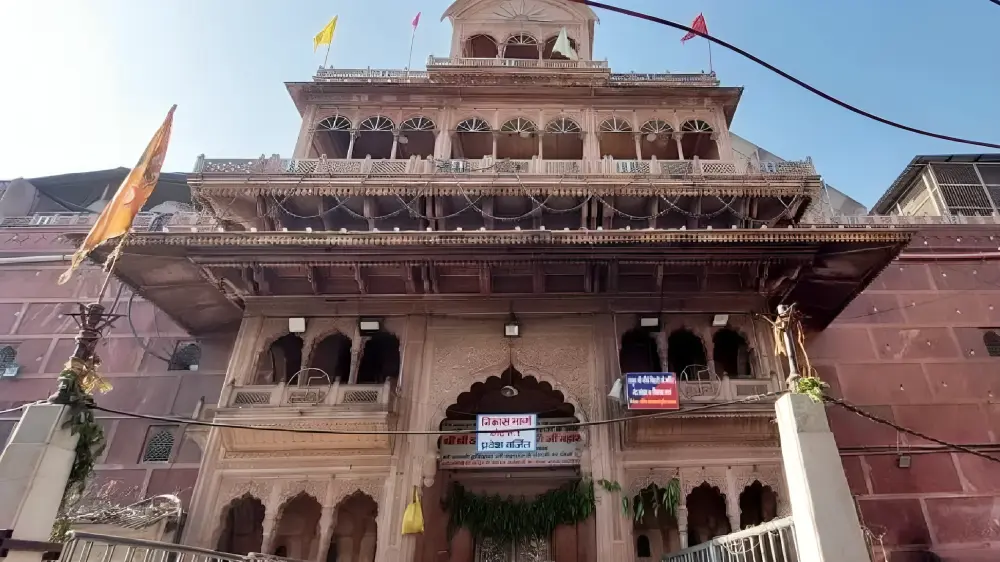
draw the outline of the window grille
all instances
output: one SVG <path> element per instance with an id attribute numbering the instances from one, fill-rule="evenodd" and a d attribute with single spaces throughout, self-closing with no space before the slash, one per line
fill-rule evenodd
<path id="1" fill-rule="evenodd" d="M 170 358 L 168 366 L 168 370 L 197 370 L 200 363 L 201 355 L 201 351 L 200 346 L 196 343 L 190 342 L 186 343 L 182 342 L 178 344 Z"/>
<path id="2" fill-rule="evenodd" d="M 177 426 L 152 426 L 148 431 L 146 445 L 143 453 L 142 462 L 169 462 L 174 443 L 174 432 Z"/>
<path id="3" fill-rule="evenodd" d="M 1000 357 L 1000 335 L 994 330 L 987 330 L 983 336 L 983 341 L 989 356 L 994 357 Z"/>
<path id="4" fill-rule="evenodd" d="M 16 366 L 16 351 L 14 347 L 9 345 L 0 347 L 0 370 L 10 367 Z"/>

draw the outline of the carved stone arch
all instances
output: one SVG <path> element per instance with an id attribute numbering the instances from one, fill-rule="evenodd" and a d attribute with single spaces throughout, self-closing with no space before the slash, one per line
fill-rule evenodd
<path id="1" fill-rule="evenodd" d="M 640 493 L 651 485 L 655 485 L 660 488 L 666 488 L 670 481 L 675 478 L 680 479 L 680 472 L 676 469 L 670 469 L 668 470 L 656 470 L 633 476 L 628 482 L 628 486 L 624 490 L 630 498 Z"/>
<path id="2" fill-rule="evenodd" d="M 531 377 L 536 379 L 539 383 L 544 382 L 550 385 L 553 390 L 562 393 L 563 401 L 574 407 L 575 417 L 581 422 L 587 422 L 589 418 L 589 411 L 584 408 L 583 404 L 566 385 L 561 384 L 558 379 L 549 373 L 532 366 L 519 362 L 515 356 L 514 361 L 504 360 L 470 373 L 467 387 L 456 390 L 451 389 L 440 397 L 433 410 L 433 414 L 428 419 L 427 431 L 436 431 L 440 429 L 440 423 L 446 419 L 448 407 L 458 399 L 459 395 L 467 391 L 474 384 L 492 376 L 500 376 L 513 362 L 513 367 L 524 377 Z M 587 447 L 588 432 L 581 432 L 583 440 L 582 446 Z M 433 442 L 436 436 L 429 436 L 429 441 Z"/>
<path id="3" fill-rule="evenodd" d="M 307 329 L 303 337 L 303 366 L 312 365 L 312 355 L 317 344 L 327 337 L 339 333 L 353 341 L 356 337 L 357 327 L 356 319 L 341 317 L 309 318 Z"/>
<path id="4" fill-rule="evenodd" d="M 722 495 L 727 495 L 728 491 L 726 469 L 722 467 L 702 468 L 683 470 L 680 473 L 681 500 L 683 501 L 697 488 L 703 484 L 707 484 L 711 487 L 719 490 Z"/>
<path id="5" fill-rule="evenodd" d="M 314 499 L 322 506 L 325 500 L 329 481 L 305 480 L 296 481 L 284 482 L 281 486 L 276 505 L 273 507 L 276 520 L 280 520 L 286 506 L 294 499 L 300 495 L 305 495 Z"/>
<path id="6" fill-rule="evenodd" d="M 219 487 L 209 521 L 212 521 L 207 537 L 213 547 L 217 544 L 223 531 L 228 510 L 236 501 L 245 497 L 255 499 L 263 505 L 265 510 L 265 518 L 269 516 L 267 504 L 272 486 L 270 482 L 255 480 L 225 480 Z"/>
<path id="7" fill-rule="evenodd" d="M 382 493 L 385 483 L 385 478 L 336 478 L 331 482 L 330 502 L 329 507 L 338 508 L 342 502 L 351 496 L 360 493 L 368 496 L 378 505 L 381 512 L 382 504 Z"/>

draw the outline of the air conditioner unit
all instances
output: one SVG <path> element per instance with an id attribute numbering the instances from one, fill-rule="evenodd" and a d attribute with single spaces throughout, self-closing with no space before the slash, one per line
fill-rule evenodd
<path id="1" fill-rule="evenodd" d="M 19 374 L 20 365 L 10 365 L 0 368 L 0 377 L 15 377 Z"/>

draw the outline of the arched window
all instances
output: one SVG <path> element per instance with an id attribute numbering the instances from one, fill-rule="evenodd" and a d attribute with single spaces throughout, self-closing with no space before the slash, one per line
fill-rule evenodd
<path id="1" fill-rule="evenodd" d="M 559 117 L 549 122 L 544 129 L 546 133 L 542 139 L 543 157 L 547 160 L 583 160 L 583 132 L 581 127 L 575 120 L 565 117 Z M 578 166 L 574 169 L 579 170 Z"/>
<path id="2" fill-rule="evenodd" d="M 146 445 L 142 457 L 142 462 L 169 462 L 174 443 L 174 436 L 175 426 L 154 426 L 149 429 Z"/>
<path id="3" fill-rule="evenodd" d="M 621 374 L 645 372 L 662 372 L 662 367 L 656 343 L 648 331 L 637 328 L 624 333 L 622 337 L 619 355 Z"/>
<path id="4" fill-rule="evenodd" d="M 435 133 L 436 125 L 432 120 L 422 116 L 417 116 L 405 120 L 400 126 L 400 132 L 398 139 L 397 158 L 405 159 L 414 156 L 422 158 L 432 158 L 434 154 L 435 143 L 436 139 Z"/>
<path id="5" fill-rule="evenodd" d="M 716 332 L 713 338 L 713 358 L 715 365 L 716 374 L 720 376 L 727 376 L 733 378 L 752 378 L 753 374 L 751 370 L 750 353 L 746 340 L 737 332 L 726 327 Z"/>
<path id="6" fill-rule="evenodd" d="M 324 154 L 329 158 L 337 159 L 347 158 L 350 145 L 352 122 L 342 115 L 334 115 L 321 120 L 316 127 L 316 133 L 313 138 L 313 156 L 317 157 Z"/>
<path id="7" fill-rule="evenodd" d="M 288 333 L 273 342 L 267 351 L 263 353 L 258 365 L 257 384 L 268 384 L 287 383 L 289 379 L 301 370 L 302 364 L 303 341 L 298 335 Z"/>
<path id="8" fill-rule="evenodd" d="M 7 368 L 12 368 L 17 366 L 16 360 L 17 354 L 15 348 L 9 345 L 0 347 L 0 372 Z"/>
<path id="9" fill-rule="evenodd" d="M 649 537 L 644 534 L 640 534 L 636 540 L 636 556 L 639 558 L 650 558 L 652 555 Z"/>
<path id="10" fill-rule="evenodd" d="M 697 335 L 686 329 L 679 329 L 670 334 L 668 338 L 668 367 L 671 372 L 676 373 L 680 380 L 698 380 L 704 378 L 707 371 L 707 363 L 705 349 L 701 339 Z"/>
<path id="11" fill-rule="evenodd" d="M 524 160 L 537 156 L 539 144 L 535 136 L 538 130 L 534 122 L 528 119 L 517 117 L 504 122 L 499 129 L 502 134 L 498 136 L 496 153 L 497 159 L 509 159 Z"/>
<path id="12" fill-rule="evenodd" d="M 358 129 L 359 133 L 354 145 L 353 158 L 387 159 L 392 158 L 393 137 L 395 126 L 391 119 L 380 115 L 366 118 L 359 125 Z"/>
<path id="13" fill-rule="evenodd" d="M 505 41 L 503 53 L 503 58 L 508 59 L 539 59 L 539 48 L 537 40 L 529 34 L 525 33 L 518 33 L 511 36 Z"/>
<path id="14" fill-rule="evenodd" d="M 636 145 L 633 136 L 633 128 L 627 120 L 617 116 L 614 116 L 601 122 L 598 128 L 599 134 L 599 149 L 602 157 L 609 156 L 615 159 L 626 160 L 633 160 L 637 159 Z"/>
<path id="15" fill-rule="evenodd" d="M 679 158 L 677 142 L 673 138 L 674 129 L 670 124 L 662 120 L 656 119 L 645 122 L 640 128 L 641 137 L 640 144 L 642 159 L 650 159 L 654 156 L 659 160 L 678 160 Z"/>
<path id="16" fill-rule="evenodd" d="M 533 121 L 524 118 L 518 117 L 507 121 L 501 125 L 500 131 L 510 133 L 533 133 L 537 132 L 537 127 Z"/>
<path id="17" fill-rule="evenodd" d="M 690 120 L 683 123 L 681 127 L 682 137 L 682 146 L 683 154 L 685 159 L 693 159 L 696 155 L 699 159 L 714 160 L 719 159 L 719 151 L 716 141 L 712 138 L 714 129 L 707 122 L 700 120 Z"/>
<path id="18" fill-rule="evenodd" d="M 459 122 L 456 128 L 451 157 L 455 159 L 480 159 L 486 156 L 493 156 L 493 137 L 491 133 L 492 129 L 488 122 L 478 117 L 473 117 Z"/>
<path id="19" fill-rule="evenodd" d="M 382 384 L 389 378 L 397 377 L 400 369 L 400 342 L 396 336 L 387 332 L 377 332 L 369 338 L 364 347 L 358 369 L 357 384 Z"/>
<path id="20" fill-rule="evenodd" d="M 983 341 L 989 356 L 1000 356 L 1000 334 L 993 330 L 989 330 L 984 333 L 983 337 Z M 0 362 L 2 362 L 2 358 L 0 358 Z"/>
<path id="21" fill-rule="evenodd" d="M 197 370 L 201 357 L 201 350 L 199 344 L 193 343 L 179 343 L 171 357 L 168 366 L 168 370 Z"/>
<path id="22" fill-rule="evenodd" d="M 351 352 L 352 342 L 348 337 L 340 333 L 334 333 L 321 340 L 313 349 L 310 359 L 310 367 L 320 370 L 327 374 L 331 382 L 338 378 L 343 383 L 347 382 L 350 374 Z"/>
<path id="23" fill-rule="evenodd" d="M 491 35 L 479 34 L 471 37 L 465 42 L 465 57 L 476 58 L 497 58 L 499 53 L 497 41 Z"/>

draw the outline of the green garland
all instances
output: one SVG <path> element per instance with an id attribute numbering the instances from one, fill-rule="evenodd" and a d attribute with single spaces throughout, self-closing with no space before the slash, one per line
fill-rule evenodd
<path id="1" fill-rule="evenodd" d="M 96 359 L 92 361 L 70 360 L 59 375 L 60 389 L 60 397 L 71 409 L 66 423 L 72 434 L 80 436 L 75 448 L 75 457 L 63 495 L 60 512 L 52 531 L 52 540 L 61 542 L 69 530 L 70 524 L 68 513 L 73 503 L 83 496 L 89 479 L 93 473 L 96 460 L 103 452 L 106 446 L 105 437 L 102 426 L 97 423 L 91 407 L 94 402 L 91 393 L 95 391 L 108 392 L 112 387 L 95 372 L 100 360 Z"/>
<path id="2" fill-rule="evenodd" d="M 795 386 L 794 392 L 804 394 L 815 402 L 822 402 L 825 389 L 829 386 L 816 376 L 802 376 L 794 380 Z"/>
<path id="3" fill-rule="evenodd" d="M 593 484 L 590 480 L 573 482 L 540 495 L 532 500 L 494 495 L 482 496 L 470 492 L 457 483 L 453 483 L 449 494 L 443 503 L 450 514 L 449 527 L 449 537 L 459 528 L 467 528 L 476 539 L 489 538 L 505 544 L 517 543 L 527 539 L 551 536 L 556 527 L 563 525 L 575 525 L 589 518 L 597 508 Z"/>
<path id="4" fill-rule="evenodd" d="M 652 485 L 642 490 L 633 498 L 625 496 L 621 497 L 622 514 L 640 522 L 647 511 L 652 511 L 655 518 L 662 508 L 669 516 L 676 517 L 680 502 L 680 484 L 678 478 L 672 478 L 664 488 Z M 620 493 L 623 489 L 617 481 L 603 479 L 598 482 L 604 490 L 610 493 Z"/>

